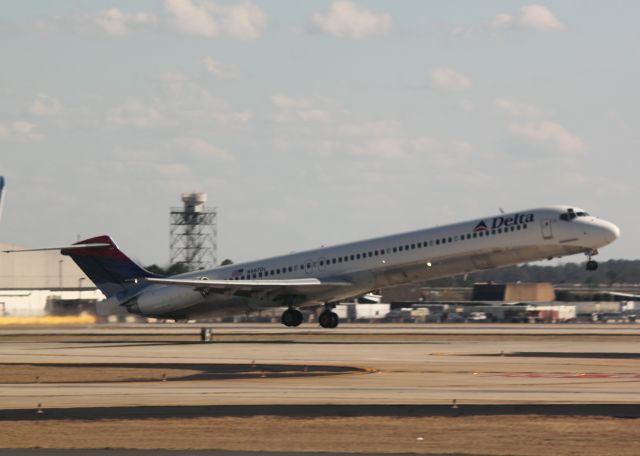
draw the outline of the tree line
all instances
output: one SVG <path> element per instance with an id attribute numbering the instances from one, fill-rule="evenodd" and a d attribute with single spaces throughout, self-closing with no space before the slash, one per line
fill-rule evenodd
<path id="1" fill-rule="evenodd" d="M 609 260 L 600 263 L 597 271 L 587 271 L 584 263 L 569 263 L 557 265 L 550 265 L 528 264 L 484 271 L 430 281 L 428 285 L 437 286 L 469 286 L 474 283 L 492 281 L 497 283 L 522 282 L 550 282 L 556 284 L 580 284 L 589 286 L 603 284 L 607 285 L 620 284 L 632 285 L 640 283 L 640 260 Z"/>

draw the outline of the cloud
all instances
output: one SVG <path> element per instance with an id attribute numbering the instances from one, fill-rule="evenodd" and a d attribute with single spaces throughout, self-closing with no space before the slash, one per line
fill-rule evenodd
<path id="1" fill-rule="evenodd" d="M 165 9 L 169 16 L 169 20 L 179 32 L 193 36 L 211 37 L 226 36 L 242 40 L 250 40 L 260 37 L 267 22 L 267 18 L 261 9 L 251 2 L 245 2 L 238 4 L 220 5 L 210 0 L 166 0 Z"/>
<path id="2" fill-rule="evenodd" d="M 130 13 L 124 12 L 116 8 L 113 8 L 103 12 L 97 13 L 90 18 L 98 28 L 102 29 L 107 35 L 114 36 L 123 36 L 129 34 L 133 30 L 139 29 L 145 27 L 157 24 L 157 18 L 155 14 L 144 12 Z"/>
<path id="3" fill-rule="evenodd" d="M 586 147 L 583 141 L 577 136 L 570 132 L 561 125 L 550 121 L 542 121 L 538 122 L 531 122 L 524 124 L 514 124 L 509 127 L 512 133 L 529 141 L 530 142 L 552 147 L 557 151 L 569 155 L 578 155 L 582 154 L 586 151 Z"/>
<path id="4" fill-rule="evenodd" d="M 494 101 L 495 106 L 507 114 L 514 117 L 535 117 L 540 115 L 540 111 L 536 108 L 530 105 L 514 100 L 500 98 Z"/>
<path id="5" fill-rule="evenodd" d="M 227 126 L 238 126 L 248 123 L 254 116 L 253 112 L 232 107 L 224 100 L 212 94 L 207 88 L 200 85 L 184 74 L 179 72 L 168 72 L 157 76 L 158 83 L 150 97 L 153 102 L 152 107 L 159 112 L 162 119 L 175 123 L 185 123 L 191 128 L 197 125 L 210 127 L 212 119 L 219 123 L 223 123 Z"/>
<path id="6" fill-rule="evenodd" d="M 34 141 L 42 139 L 42 135 L 37 132 L 37 125 L 26 121 L 15 121 L 8 124 L 0 124 L 0 140 Z"/>
<path id="7" fill-rule="evenodd" d="M 202 62 L 205 67 L 207 72 L 215 77 L 222 79 L 235 79 L 238 77 L 238 73 L 237 69 L 231 66 L 227 65 L 215 60 L 211 57 L 205 57 Z"/>
<path id="8" fill-rule="evenodd" d="M 450 68 L 442 67 L 434 69 L 431 75 L 432 84 L 435 88 L 453 91 L 460 91 L 469 89 L 472 84 L 469 78 L 457 72 Z"/>
<path id="9" fill-rule="evenodd" d="M 54 116 L 62 113 L 63 110 L 61 102 L 54 98 L 44 93 L 39 93 L 35 98 L 28 107 L 28 111 L 32 114 L 38 116 Z"/>
<path id="10" fill-rule="evenodd" d="M 155 108 L 136 100 L 130 100 L 122 106 L 111 110 L 108 117 L 110 122 L 119 125 L 133 126 L 140 128 L 147 128 L 157 125 L 162 119 L 160 112 Z"/>
<path id="11" fill-rule="evenodd" d="M 253 119 L 254 115 L 251 111 L 220 111 L 213 114 L 213 115 L 216 120 L 222 123 L 236 125 L 244 124 L 248 122 Z"/>
<path id="12" fill-rule="evenodd" d="M 391 29 L 392 23 L 392 18 L 390 14 L 386 13 L 376 13 L 355 4 L 352 1 L 333 1 L 327 13 L 316 12 L 311 16 L 312 30 L 321 32 L 335 37 L 342 38 L 364 39 L 371 36 L 382 35 L 386 33 Z"/>
<path id="13" fill-rule="evenodd" d="M 438 144 L 436 140 L 430 137 L 408 137 L 398 130 L 399 124 L 392 122 L 387 122 L 386 128 L 383 122 L 381 131 L 377 133 L 366 133 L 368 129 L 369 123 L 365 123 L 360 131 L 349 128 L 346 132 L 353 133 L 360 137 L 360 141 L 350 146 L 349 150 L 352 155 L 359 157 L 367 157 L 388 159 L 401 158 L 406 158 L 410 156 L 422 154 L 430 154 L 435 151 Z"/>
<path id="14" fill-rule="evenodd" d="M 502 29 L 513 28 L 528 29 L 542 31 L 557 31 L 565 29 L 565 25 L 558 20 L 549 9 L 540 5 L 534 4 L 521 7 L 519 12 L 515 14 L 503 13 L 496 15 L 490 25 L 495 29 Z"/>
<path id="15" fill-rule="evenodd" d="M 214 37 L 225 36 L 242 40 L 256 39 L 260 36 L 267 23 L 266 15 L 254 4 L 248 1 L 236 4 L 219 4 L 212 0 L 165 0 L 164 11 L 158 14 L 150 12 L 128 12 L 115 8 L 102 11 L 76 14 L 69 16 L 47 18 L 35 21 L 34 25 L 37 30 L 46 33 L 70 32 L 85 35 L 100 33 L 113 37 L 127 36 L 133 33 L 161 29 L 171 29 L 190 36 Z"/>
<path id="16" fill-rule="evenodd" d="M 279 122 L 290 122 L 294 121 L 309 122 L 324 122 L 329 121 L 332 117 L 329 110 L 320 106 L 326 104 L 326 100 L 317 98 L 301 97 L 293 97 L 283 94 L 276 94 L 271 97 L 271 102 L 276 108 L 276 112 L 274 115 L 274 119 Z"/>
<path id="17" fill-rule="evenodd" d="M 231 160 L 232 156 L 227 152 L 211 144 L 202 138 L 194 137 L 184 137 L 182 138 L 176 138 L 173 142 L 174 148 L 184 151 L 199 159 L 207 159 L 211 158 L 226 161 Z"/>
<path id="18" fill-rule="evenodd" d="M 35 28 L 40 31 L 46 33 L 72 32 L 82 34 L 89 34 L 97 32 L 103 33 L 109 36 L 118 37 L 125 36 L 135 32 L 140 32 L 154 27 L 159 24 L 159 19 L 155 14 L 146 12 L 125 12 L 117 8 L 113 8 L 104 11 L 85 13 L 80 13 L 75 15 L 63 17 L 56 17 L 34 21 Z"/>

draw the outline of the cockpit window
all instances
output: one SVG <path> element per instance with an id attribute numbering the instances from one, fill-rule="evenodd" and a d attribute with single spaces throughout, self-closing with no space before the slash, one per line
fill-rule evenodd
<path id="1" fill-rule="evenodd" d="M 587 212 L 581 211 L 575 212 L 573 209 L 569 208 L 566 212 L 560 215 L 559 218 L 564 221 L 570 221 L 578 217 L 585 217 L 589 215 Z"/>

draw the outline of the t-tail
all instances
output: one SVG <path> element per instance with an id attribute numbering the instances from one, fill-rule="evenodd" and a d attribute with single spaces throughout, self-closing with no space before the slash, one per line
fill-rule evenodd
<path id="1" fill-rule="evenodd" d="M 139 283 L 136 279 L 153 277 L 155 278 L 162 277 L 146 270 L 135 263 L 120 250 L 109 236 L 104 235 L 80 241 L 69 248 L 61 249 L 61 254 L 70 256 L 80 268 L 95 284 L 107 298 L 114 296 L 123 299 L 149 285 L 145 283 Z M 82 249 L 83 244 L 88 246 Z"/>

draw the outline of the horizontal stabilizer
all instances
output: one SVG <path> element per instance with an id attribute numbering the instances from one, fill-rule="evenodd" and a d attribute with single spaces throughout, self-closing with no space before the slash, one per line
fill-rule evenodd
<path id="1" fill-rule="evenodd" d="M 1 252 L 6 253 L 35 252 L 39 251 L 74 250 L 92 248 L 110 247 L 112 244 L 104 243 L 91 243 L 93 244 L 71 245 L 72 246 L 56 247 L 39 248 L 31 249 L 24 249 L 4 250 Z"/>

